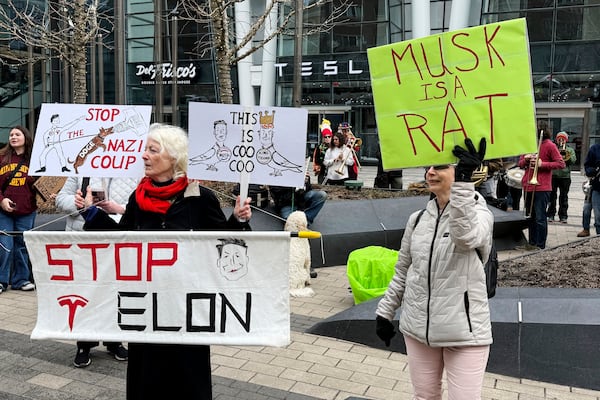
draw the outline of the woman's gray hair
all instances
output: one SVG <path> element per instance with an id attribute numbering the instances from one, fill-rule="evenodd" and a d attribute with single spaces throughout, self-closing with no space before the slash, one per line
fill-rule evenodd
<path id="1" fill-rule="evenodd" d="M 187 173 L 188 159 L 188 139 L 187 132 L 183 129 L 179 127 L 161 123 L 154 123 L 149 126 L 148 138 L 158 142 L 161 148 L 161 152 L 165 152 L 175 160 L 174 167 L 174 172 L 173 179 L 175 180 L 183 176 Z"/>

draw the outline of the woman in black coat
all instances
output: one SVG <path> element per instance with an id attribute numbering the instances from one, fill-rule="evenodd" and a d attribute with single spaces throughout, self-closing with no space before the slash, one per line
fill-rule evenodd
<path id="1" fill-rule="evenodd" d="M 93 201 L 90 188 L 84 198 L 80 191 L 76 197 L 77 208 L 87 208 L 83 213 L 86 222 L 83 229 L 90 230 L 118 229 L 123 230 L 250 230 L 248 223 L 251 217 L 250 197 L 242 203 L 238 197 L 232 216 L 226 218 L 215 195 L 208 189 L 200 186 L 196 181 L 189 182 L 186 175 L 188 158 L 188 139 L 184 130 L 174 126 L 153 123 L 150 128 L 146 147 L 142 157 L 144 161 L 145 176 L 129 199 L 125 212 L 118 224 L 100 209 L 92 206 Z M 212 399 L 210 352 L 209 346 L 197 345 L 130 343 L 127 376 L 127 400 L 157 398 L 196 399 L 207 400 Z"/>

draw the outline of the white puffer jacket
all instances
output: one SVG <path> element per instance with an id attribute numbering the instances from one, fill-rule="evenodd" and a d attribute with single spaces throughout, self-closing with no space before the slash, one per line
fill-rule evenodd
<path id="1" fill-rule="evenodd" d="M 65 230 L 70 231 L 82 231 L 84 222 L 75 205 L 75 194 L 78 189 L 81 189 L 83 177 L 69 177 L 57 195 L 55 201 L 57 208 L 61 211 L 69 214 L 67 218 Z M 139 179 L 129 178 L 91 178 L 88 186 L 95 190 L 104 190 L 106 198 L 124 206 L 126 205 L 132 192 L 136 189 Z M 117 222 L 121 215 L 111 215 Z"/>
<path id="2" fill-rule="evenodd" d="M 491 248 L 493 229 L 493 216 L 482 195 L 476 194 L 472 183 L 456 182 L 452 185 L 449 203 L 438 217 L 438 207 L 435 199 L 428 202 L 426 209 L 415 228 L 418 211 L 411 215 L 405 229 L 394 276 L 375 313 L 391 321 L 401 304 L 400 332 L 432 347 L 483 345 L 492 344 L 491 325 L 483 265 L 475 249 L 480 249 L 482 260 L 487 260 Z"/>

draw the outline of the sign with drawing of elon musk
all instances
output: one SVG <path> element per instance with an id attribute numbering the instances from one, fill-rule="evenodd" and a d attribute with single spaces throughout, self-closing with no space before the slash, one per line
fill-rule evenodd
<path id="1" fill-rule="evenodd" d="M 306 154 L 307 110 L 299 108 L 230 105 L 209 103 L 189 102 L 189 163 L 188 176 L 195 179 L 230 182 L 240 182 L 240 176 L 243 172 L 249 174 L 249 183 L 295 187 L 303 187 L 306 168 Z"/>
<path id="2" fill-rule="evenodd" d="M 150 122 L 151 106 L 70 104 L 42 104 L 36 131 L 30 165 L 31 175 L 44 176 L 69 176 L 128 177 L 135 178 L 143 176 L 143 161 L 141 157 L 143 152 Z"/>
<path id="3" fill-rule="evenodd" d="M 72 232 L 26 231 L 24 236 L 36 279 L 38 312 L 36 325 L 31 334 L 31 339 L 58 339 L 62 340 L 188 344 L 258 345 L 283 346 L 290 343 L 290 326 L 288 262 L 290 237 L 290 232 L 179 232 L 101 231 Z"/>

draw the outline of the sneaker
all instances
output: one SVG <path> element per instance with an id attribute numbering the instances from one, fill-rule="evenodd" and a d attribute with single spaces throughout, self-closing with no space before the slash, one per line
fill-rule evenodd
<path id="1" fill-rule="evenodd" d="M 26 291 L 31 291 L 35 289 L 35 285 L 33 283 L 29 282 L 28 282 L 19 288 L 21 289 L 19 290 Z"/>
<path id="2" fill-rule="evenodd" d="M 527 243 L 527 244 L 520 246 L 515 247 L 516 250 L 523 251 L 533 251 L 540 250 L 540 248 L 534 245 Z"/>
<path id="3" fill-rule="evenodd" d="M 562 218 L 561 220 L 560 218 L 560 223 L 566 224 L 568 223 L 566 218 Z"/>
<path id="4" fill-rule="evenodd" d="M 311 268 L 310 271 L 310 278 L 317 278 L 318 274 L 315 270 Z"/>
<path id="5" fill-rule="evenodd" d="M 89 350 L 83 349 L 78 349 L 76 356 L 73 363 L 75 367 L 80 368 L 84 368 L 90 365 L 91 363 L 91 359 L 89 354 Z"/>
<path id="6" fill-rule="evenodd" d="M 549 217 L 548 216 L 547 221 L 552 223 L 553 221 L 554 223 L 554 217 Z"/>
<path id="7" fill-rule="evenodd" d="M 576 237 L 586 237 L 590 236 L 590 231 L 586 229 L 584 229 L 576 235 L 578 236 Z"/>
<path id="8" fill-rule="evenodd" d="M 128 358 L 128 351 L 125 347 L 120 344 L 116 346 L 108 346 L 107 348 L 108 352 L 112 354 L 116 360 L 121 361 L 126 361 Z"/>
<path id="9" fill-rule="evenodd" d="M 5 289 L 3 285 L 1 283 L 0 285 L 0 292 L 1 294 L 4 290 L 5 292 Z"/>

